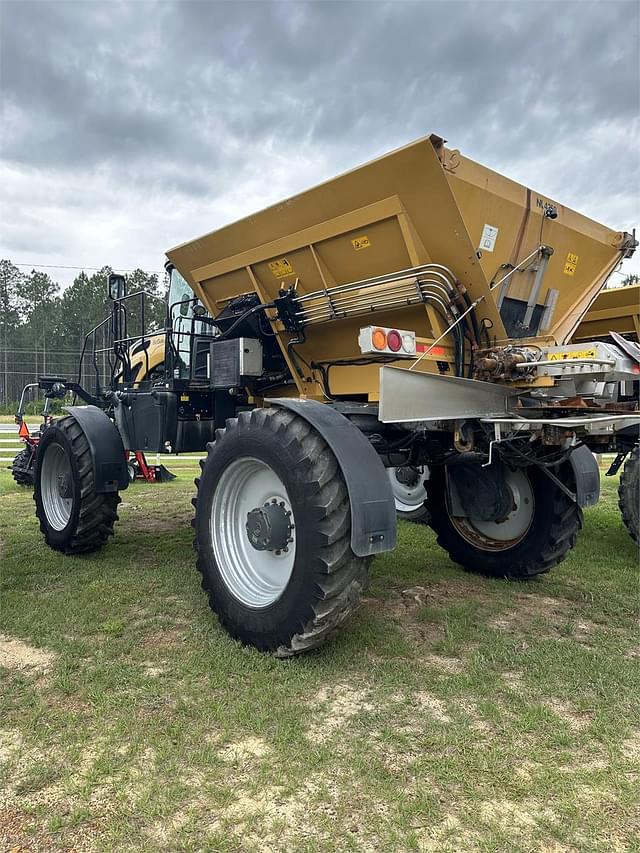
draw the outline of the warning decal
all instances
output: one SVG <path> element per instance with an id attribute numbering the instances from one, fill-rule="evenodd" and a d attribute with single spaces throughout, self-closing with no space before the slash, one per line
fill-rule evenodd
<path id="1" fill-rule="evenodd" d="M 572 253 L 568 253 L 563 272 L 566 275 L 573 276 L 575 273 L 578 260 L 578 255 Z"/>
<path id="2" fill-rule="evenodd" d="M 277 278 L 282 278 L 294 274 L 294 269 L 286 258 L 283 258 L 276 260 L 269 263 L 269 267 L 273 275 Z"/>
<path id="3" fill-rule="evenodd" d="M 351 240 L 353 246 L 356 251 L 368 248 L 372 245 L 367 235 L 363 235 Z"/>
<path id="4" fill-rule="evenodd" d="M 493 252 L 498 234 L 499 230 L 497 227 L 486 224 L 484 225 L 479 248 L 483 251 Z"/>
<path id="5" fill-rule="evenodd" d="M 597 357 L 596 349 L 593 348 L 588 350 L 550 353 L 547 358 L 551 361 L 555 361 L 576 359 L 593 358 Z"/>

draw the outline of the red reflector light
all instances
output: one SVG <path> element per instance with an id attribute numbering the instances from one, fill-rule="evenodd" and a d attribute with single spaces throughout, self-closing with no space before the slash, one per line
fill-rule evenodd
<path id="1" fill-rule="evenodd" d="M 387 335 L 387 345 L 389 349 L 393 352 L 398 352 L 401 348 L 402 344 L 402 340 L 401 336 L 397 330 L 390 330 Z"/>

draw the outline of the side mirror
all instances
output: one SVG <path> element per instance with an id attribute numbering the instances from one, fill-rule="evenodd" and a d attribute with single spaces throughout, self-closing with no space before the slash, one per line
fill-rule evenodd
<path id="1" fill-rule="evenodd" d="M 122 299 L 126 294 L 126 280 L 124 275 L 112 273 L 108 277 L 108 297 L 113 300 Z"/>

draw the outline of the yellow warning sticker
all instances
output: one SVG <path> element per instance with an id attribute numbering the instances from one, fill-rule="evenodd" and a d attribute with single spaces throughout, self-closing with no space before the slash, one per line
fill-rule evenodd
<path id="1" fill-rule="evenodd" d="M 578 255 L 572 253 L 568 253 L 566 261 L 564 267 L 564 271 L 563 271 L 565 275 L 573 276 L 576 270 L 578 259 Z"/>
<path id="2" fill-rule="evenodd" d="M 269 267 L 273 275 L 277 278 L 282 278 L 294 274 L 294 269 L 286 258 L 283 258 L 276 260 L 269 263 Z"/>
<path id="3" fill-rule="evenodd" d="M 551 361 L 569 360 L 573 359 L 596 358 L 597 354 L 595 347 L 587 350 L 550 353 L 547 358 Z"/>
<path id="4" fill-rule="evenodd" d="M 351 240 L 353 246 L 356 251 L 367 248 L 371 247 L 371 243 L 367 235 L 363 235 Z"/>

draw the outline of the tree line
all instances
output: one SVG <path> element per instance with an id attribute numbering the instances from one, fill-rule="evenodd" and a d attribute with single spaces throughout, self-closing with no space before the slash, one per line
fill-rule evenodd
<path id="1" fill-rule="evenodd" d="M 64 288 L 47 273 L 33 269 L 27 274 L 9 260 L 0 260 L 0 406 L 12 410 L 25 384 L 36 381 L 38 374 L 75 379 L 78 375 L 80 354 L 87 335 L 110 314 L 107 296 L 107 277 L 113 270 L 107 266 L 91 274 L 80 272 L 69 287 Z M 145 325 L 147 329 L 163 328 L 165 316 L 162 301 L 166 292 L 166 278 L 138 269 L 126 275 L 128 292 L 132 294 L 144 291 L 154 294 L 157 299 L 145 300 Z M 129 335 L 141 335 L 140 298 L 129 299 Z M 104 328 L 95 335 L 98 347 L 106 342 Z M 84 358 L 83 377 L 91 373 L 90 359 Z"/>

